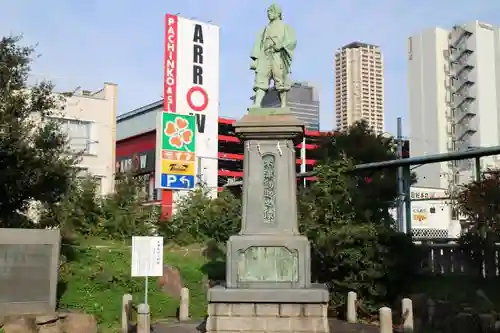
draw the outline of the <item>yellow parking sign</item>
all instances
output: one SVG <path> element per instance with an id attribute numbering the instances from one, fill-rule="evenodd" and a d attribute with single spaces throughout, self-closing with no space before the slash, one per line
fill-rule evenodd
<path id="1" fill-rule="evenodd" d="M 173 160 L 162 160 L 162 173 L 164 174 L 181 175 L 190 175 L 194 176 L 195 174 L 195 163 L 191 161 Z"/>

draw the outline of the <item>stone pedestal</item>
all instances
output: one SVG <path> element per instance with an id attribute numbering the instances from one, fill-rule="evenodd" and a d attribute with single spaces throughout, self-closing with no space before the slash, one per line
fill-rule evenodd
<path id="1" fill-rule="evenodd" d="M 324 286 L 311 284 L 310 263 L 310 244 L 307 238 L 299 233 L 297 218 L 296 191 L 297 187 L 295 145 L 300 142 L 304 131 L 303 126 L 288 110 L 279 109 L 254 109 L 234 125 L 237 134 L 244 142 L 244 170 L 242 212 L 242 227 L 239 234 L 231 236 L 227 245 L 226 287 L 216 287 L 209 290 L 208 294 L 209 308 L 207 332 L 328 332 L 327 314 L 328 292 Z"/>
<path id="2" fill-rule="evenodd" d="M 247 333 L 259 332 L 328 332 L 327 309 L 327 303 L 304 304 L 298 303 L 266 303 L 254 302 L 252 303 L 209 303 L 209 316 L 206 323 L 206 328 L 207 332 L 243 332 Z"/>

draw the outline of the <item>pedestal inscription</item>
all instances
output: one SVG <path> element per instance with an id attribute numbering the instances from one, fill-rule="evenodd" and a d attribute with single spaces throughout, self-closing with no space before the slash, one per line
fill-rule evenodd
<path id="1" fill-rule="evenodd" d="M 19 302 L 48 302 L 50 298 L 50 268 L 52 249 L 52 245 L 33 244 L 0 244 L 0 303 Z"/>
<path id="2" fill-rule="evenodd" d="M 299 282 L 298 264 L 299 266 L 298 254 L 296 250 L 291 250 L 285 247 L 275 246 L 268 247 L 262 246 L 252 246 L 243 251 L 240 251 L 238 261 L 238 282 Z"/>
<path id="3" fill-rule="evenodd" d="M 0 316 L 7 315 L 49 313 L 55 311 L 57 290 L 60 245 L 60 235 L 58 230 L 28 229 L 0 229 Z"/>
<path id="4" fill-rule="evenodd" d="M 263 223 L 268 224 L 274 224 L 276 220 L 276 168 L 275 164 L 276 160 L 275 156 L 272 154 L 266 154 L 262 156 L 263 164 L 263 186 L 264 190 L 263 197 Z"/>

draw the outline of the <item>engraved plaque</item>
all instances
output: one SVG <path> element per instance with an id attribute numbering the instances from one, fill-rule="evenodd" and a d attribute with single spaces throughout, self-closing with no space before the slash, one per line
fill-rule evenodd
<path id="1" fill-rule="evenodd" d="M 298 253 L 294 250 L 289 250 L 287 247 L 276 246 L 272 247 L 250 247 L 244 251 L 240 251 L 238 262 L 238 282 L 298 282 L 299 278 L 298 273 Z"/>
<path id="2" fill-rule="evenodd" d="M 39 244 L 0 244 L 0 304 L 5 303 L 44 302 L 48 303 L 50 301 L 51 293 L 50 277 L 52 249 L 53 245 Z"/>
<path id="3" fill-rule="evenodd" d="M 263 161 L 263 223 L 266 224 L 274 224 L 276 219 L 276 193 L 275 156 L 271 154 L 266 154 L 262 157 Z"/>

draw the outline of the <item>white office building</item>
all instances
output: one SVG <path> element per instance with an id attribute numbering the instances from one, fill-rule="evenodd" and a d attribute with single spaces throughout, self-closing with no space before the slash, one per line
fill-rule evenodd
<path id="1" fill-rule="evenodd" d="M 115 167 L 116 161 L 115 155 L 116 137 L 117 93 L 118 88 L 116 84 L 110 83 L 105 83 L 103 88 L 95 92 L 84 90 L 75 92 L 71 97 L 67 98 L 64 109 L 55 114 L 63 132 L 67 134 L 70 148 L 74 151 L 82 153 L 82 157 L 77 166 L 83 178 L 90 174 L 97 180 L 97 192 L 103 195 L 114 192 Z"/>
<path id="2" fill-rule="evenodd" d="M 410 155 L 414 157 L 500 145 L 500 29 L 489 24 L 476 21 L 455 27 L 450 30 L 439 28 L 428 29 L 409 38 L 408 43 L 408 78 L 410 122 Z M 469 182 L 475 175 L 475 164 L 473 160 L 455 161 L 422 166 L 415 169 L 418 179 L 417 186 L 441 188 L 449 188 L 455 185 Z M 481 158 L 481 169 L 500 166 L 500 161 L 497 156 Z"/>

